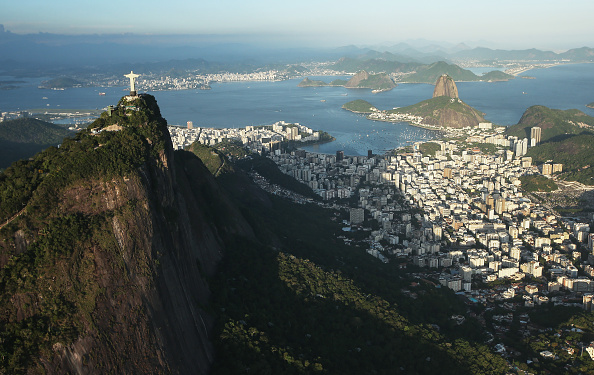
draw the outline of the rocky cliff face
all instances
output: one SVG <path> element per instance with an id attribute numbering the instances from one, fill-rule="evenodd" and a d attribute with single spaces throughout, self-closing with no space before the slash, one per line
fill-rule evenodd
<path id="1" fill-rule="evenodd" d="M 457 88 L 455 83 L 453 79 L 447 75 L 441 75 L 438 79 L 435 85 L 434 93 L 433 94 L 433 98 L 441 96 L 447 96 L 451 98 L 457 99 L 459 97 Z"/>
<path id="2" fill-rule="evenodd" d="M 102 116 L 93 126 L 100 129 L 116 123 L 123 127 L 122 131 L 80 135 L 76 141 L 65 145 L 51 156 L 43 154 L 30 163 L 45 163 L 49 171 L 32 191 L 22 214 L 0 229 L 0 247 L 4 268 L 1 273 L 0 318 L 4 330 L 0 347 L 2 352 L 1 367 L 9 372 L 19 368 L 30 372 L 93 374 L 114 373 L 207 373 L 213 358 L 213 349 L 208 336 L 214 321 L 207 308 L 210 293 L 206 278 L 212 275 L 230 239 L 238 237 L 253 238 L 252 229 L 229 201 L 212 176 L 197 157 L 185 152 L 173 152 L 166 126 L 152 97 L 145 96 L 150 111 L 143 108 L 146 103 L 124 103 L 113 117 Z M 130 169 L 122 171 L 110 164 L 109 155 L 130 160 Z M 70 160 L 73 150 L 83 149 L 76 162 Z M 89 154 L 89 168 L 79 167 Z M 0 189 L 5 189 L 10 180 L 1 180 Z M 113 145 L 115 151 L 101 153 Z"/>

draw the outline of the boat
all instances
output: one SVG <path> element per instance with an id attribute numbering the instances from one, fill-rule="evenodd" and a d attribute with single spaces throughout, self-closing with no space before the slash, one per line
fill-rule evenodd
<path id="1" fill-rule="evenodd" d="M 99 92 L 99 96 L 104 96 L 107 94 L 104 92 Z"/>

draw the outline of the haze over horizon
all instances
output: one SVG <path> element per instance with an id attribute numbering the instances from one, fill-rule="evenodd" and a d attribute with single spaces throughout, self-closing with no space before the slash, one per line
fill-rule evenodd
<path id="1" fill-rule="evenodd" d="M 191 3 L 175 0 L 164 3 L 151 0 L 132 2 L 127 7 L 113 0 L 84 4 L 70 0 L 51 2 L 32 0 L 4 4 L 0 22 L 6 30 L 16 34 L 51 33 L 71 36 L 97 34 L 101 36 L 131 34 L 162 43 L 172 44 L 225 42 L 265 44 L 271 47 L 309 46 L 314 47 L 335 47 L 347 45 L 376 45 L 418 40 L 433 41 L 453 45 L 463 42 L 472 47 L 479 46 L 508 49 L 540 48 L 558 51 L 593 45 L 594 26 L 589 19 L 594 10 L 594 1 L 574 0 L 566 2 L 528 0 L 520 2 L 502 0 L 496 4 L 462 0 L 452 0 L 446 4 L 433 0 L 398 3 L 382 0 L 360 3 L 331 0 L 323 2 L 308 0 L 297 3 L 281 3 L 264 0 L 245 2 L 230 0 L 202 3 Z"/>

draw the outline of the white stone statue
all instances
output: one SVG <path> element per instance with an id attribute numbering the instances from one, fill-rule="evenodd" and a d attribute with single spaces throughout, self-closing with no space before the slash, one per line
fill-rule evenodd
<path id="1" fill-rule="evenodd" d="M 130 79 L 130 81 L 131 93 L 135 93 L 135 79 L 141 75 L 137 74 L 136 74 L 131 71 L 130 74 L 123 75 L 126 77 Z"/>

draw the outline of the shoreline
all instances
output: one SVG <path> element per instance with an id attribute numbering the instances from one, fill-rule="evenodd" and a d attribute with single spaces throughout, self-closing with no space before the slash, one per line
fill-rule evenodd
<path id="1" fill-rule="evenodd" d="M 536 69 L 546 69 L 559 66 L 569 65 L 590 64 L 594 63 L 590 61 L 583 61 L 579 62 L 566 62 L 535 64 L 519 68 L 515 68 L 519 70 L 517 72 L 509 72 L 510 70 L 513 71 L 515 70 L 512 68 L 504 71 L 505 73 L 510 74 L 516 77 L 523 73 Z"/>
<path id="2" fill-rule="evenodd" d="M 374 121 L 387 122 L 396 124 L 399 123 L 405 123 L 411 126 L 428 130 L 439 132 L 446 133 L 450 130 L 461 130 L 463 129 L 451 128 L 443 128 L 445 127 L 435 128 L 431 126 L 433 125 L 425 125 L 405 120 L 394 121 L 390 120 L 376 119 L 369 119 L 367 120 Z"/>

